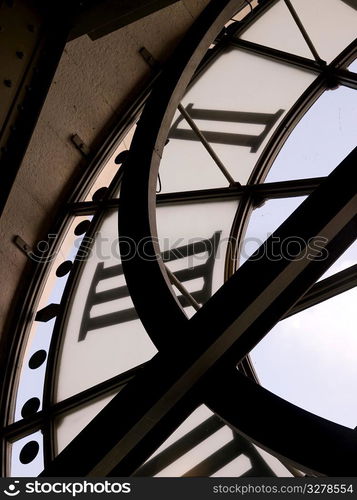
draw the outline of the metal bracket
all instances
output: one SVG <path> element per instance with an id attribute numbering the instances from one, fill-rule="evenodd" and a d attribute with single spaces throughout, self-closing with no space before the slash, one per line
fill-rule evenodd
<path id="1" fill-rule="evenodd" d="M 14 244 L 26 255 L 29 257 L 31 256 L 33 250 L 31 246 L 26 243 L 19 235 L 16 235 L 13 240 Z"/>
<path id="2" fill-rule="evenodd" d="M 139 52 L 142 57 L 149 66 L 153 69 L 159 69 L 160 65 L 160 64 L 153 56 L 145 47 L 143 47 L 139 49 Z"/>
<path id="3" fill-rule="evenodd" d="M 88 157 L 90 153 L 90 149 L 89 148 L 80 137 L 78 134 L 73 134 L 71 137 L 71 141 L 77 149 L 81 152 L 83 156 Z"/>

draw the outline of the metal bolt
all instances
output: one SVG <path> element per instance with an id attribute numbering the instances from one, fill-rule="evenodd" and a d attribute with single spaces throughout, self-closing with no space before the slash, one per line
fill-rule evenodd
<path id="1" fill-rule="evenodd" d="M 16 55 L 19 59 L 23 59 L 24 57 L 24 52 L 20 51 L 16 51 Z"/>
<path id="2" fill-rule="evenodd" d="M 5 86 L 10 88 L 11 86 L 12 88 L 12 81 L 10 79 L 6 79 L 5 78 L 4 83 Z"/>

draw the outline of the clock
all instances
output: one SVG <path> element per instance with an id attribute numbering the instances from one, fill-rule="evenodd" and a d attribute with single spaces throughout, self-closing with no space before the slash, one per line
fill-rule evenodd
<path id="1" fill-rule="evenodd" d="M 338 145 L 333 143 L 342 128 L 353 123 L 349 113 L 357 78 L 348 68 L 356 57 L 355 29 L 356 10 L 350 1 L 264 1 L 260 2 L 212 1 L 161 74 L 140 117 L 130 151 L 122 144 L 110 160 L 108 168 L 119 167 L 109 187 L 95 191 L 92 201 L 82 199 L 73 205 L 63 235 L 43 258 L 37 251 L 32 255 L 56 275 L 44 296 L 19 358 L 20 370 L 12 372 L 13 393 L 4 432 L 10 475 L 34 475 L 41 472 L 48 476 L 121 475 L 301 475 L 301 471 L 316 474 L 353 475 L 354 431 L 301 408 L 293 393 L 276 395 L 282 388 L 269 376 L 275 363 L 269 331 L 328 299 L 352 292 L 356 269 L 347 263 L 356 256 L 353 243 L 356 238 L 353 136 L 344 130 Z M 337 128 L 325 128 L 324 113 L 335 106 L 340 113 Z M 323 276 L 335 261 L 339 267 L 330 277 Z M 324 454 L 323 443 L 330 441 L 334 454 Z M 319 150 L 333 145 L 331 154 L 318 157 Z M 266 389 L 258 384 L 259 375 L 268 380 Z M 315 14 L 327 10 L 322 21 Z M 293 156 L 305 151 L 298 163 Z M 264 363 L 264 351 L 271 356 Z"/>

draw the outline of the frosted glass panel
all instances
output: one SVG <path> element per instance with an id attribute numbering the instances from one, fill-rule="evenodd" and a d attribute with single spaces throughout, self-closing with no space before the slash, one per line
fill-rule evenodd
<path id="1" fill-rule="evenodd" d="M 329 63 L 348 45 L 354 40 L 357 34 L 357 10 L 341 0 L 292 0 L 293 5 L 321 58 Z"/>
<path id="2" fill-rule="evenodd" d="M 225 255 L 232 223 L 238 206 L 238 202 L 229 201 L 227 202 L 220 202 L 161 207 L 157 212 L 157 225 L 161 251 L 164 252 L 171 248 L 181 248 L 182 259 L 165 259 L 167 267 L 173 272 L 199 304 L 205 303 L 214 292 L 223 284 Z M 189 317 L 196 311 L 185 303 L 185 311 Z M 180 292 L 174 287 L 175 293 L 180 297 Z"/>
<path id="3" fill-rule="evenodd" d="M 255 209 L 252 213 L 246 233 L 243 241 L 240 259 L 240 263 L 243 264 L 266 240 L 295 210 L 303 201 L 306 197 L 296 197 L 284 199 L 274 199 L 266 201 L 264 205 L 260 208 Z M 284 253 L 290 249 L 283 246 L 277 241 L 273 250 L 275 255 L 280 255 L 281 251 Z"/>
<path id="4" fill-rule="evenodd" d="M 222 477 L 239 477 L 245 474 L 249 476 L 291 476 L 284 466 L 275 458 L 257 448 L 244 438 L 234 432 L 206 407 L 202 405 L 195 410 L 157 450 L 136 473 L 137 476 L 175 477 L 181 476 Z"/>
<path id="5" fill-rule="evenodd" d="M 248 28 L 239 38 L 266 46 L 295 54 L 312 59 L 313 57 L 301 33 L 283 0 L 281 0 L 274 5 L 261 17 Z"/>
<path id="6" fill-rule="evenodd" d="M 17 389 L 14 420 L 16 421 L 32 415 L 42 409 L 42 395 L 47 362 L 47 356 L 51 340 L 56 317 L 45 322 L 34 321 L 30 329 L 20 364 L 21 368 Z M 77 228 L 84 224 L 89 224 L 91 217 L 75 217 L 69 223 L 61 245 L 50 257 L 52 261 L 39 302 L 36 308 L 37 312 L 51 304 L 59 304 L 66 284 L 79 246 L 84 236 L 84 232 L 80 234 Z M 41 261 L 42 254 L 36 250 L 36 260 Z"/>
<path id="7" fill-rule="evenodd" d="M 357 330 L 356 317 L 357 289 L 353 289 L 279 322 L 250 354 L 262 385 L 279 396 L 311 412 L 351 428 L 355 428 L 357 424 L 357 401 L 355 396 L 357 380 Z"/>
<path id="8" fill-rule="evenodd" d="M 57 388 L 57 399 L 61 400 L 128 370 L 150 359 L 157 352 L 137 316 L 127 290 L 121 267 L 118 245 L 118 214 L 116 210 L 110 212 L 105 218 L 97 233 L 95 242 L 83 268 L 69 311 L 63 334 L 63 342 L 61 347 Z"/>
<path id="9" fill-rule="evenodd" d="M 138 318 L 127 290 L 118 250 L 117 225 L 117 211 L 112 211 L 104 220 L 98 231 L 91 253 L 84 265 L 77 289 L 70 305 L 61 348 L 57 388 L 57 398 L 61 400 L 130 369 L 148 360 L 156 353 L 156 349 Z M 177 276 L 201 304 L 222 284 L 226 242 L 237 206 L 237 202 L 222 202 L 170 207 L 160 207 L 157 212 L 160 242 L 166 264 Z M 173 256 L 171 250 L 182 247 L 193 249 L 180 259 Z M 214 245 L 214 250 L 208 255 L 209 248 L 200 248 L 203 241 Z M 186 307 L 187 315 L 194 314 L 192 308 Z"/>
<path id="10" fill-rule="evenodd" d="M 10 445 L 11 461 L 11 468 L 10 475 L 13 477 L 31 477 L 38 476 L 44 467 L 43 458 L 43 436 L 41 430 L 16 441 Z"/>
<path id="11" fill-rule="evenodd" d="M 315 78 L 314 74 L 285 65 L 236 49 L 227 49 L 204 73 L 188 91 L 182 100 L 182 104 L 210 144 L 224 165 L 236 181 L 246 183 L 259 156 L 271 135 L 287 111 Z M 160 171 L 163 192 L 198 189 L 227 186 L 228 182 L 189 126 L 177 110 L 169 134 L 169 143 L 165 146 Z"/>
<path id="12" fill-rule="evenodd" d="M 116 391 L 107 396 L 101 398 L 95 401 L 78 408 L 74 411 L 58 418 L 56 422 L 57 454 L 61 452 L 86 426 L 113 398 L 119 391 Z"/>
<path id="13" fill-rule="evenodd" d="M 289 137 L 274 163 L 266 179 L 269 182 L 324 176 L 332 172 L 351 151 L 355 147 L 356 141 L 357 119 L 357 92 L 344 86 L 332 91 L 326 91 L 316 102 L 304 116 Z"/>

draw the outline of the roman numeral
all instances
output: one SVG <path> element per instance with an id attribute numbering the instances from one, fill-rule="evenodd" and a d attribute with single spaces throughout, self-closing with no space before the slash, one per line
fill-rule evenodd
<path id="1" fill-rule="evenodd" d="M 138 319 L 136 311 L 134 307 L 123 309 L 97 316 L 91 316 L 91 310 L 94 306 L 104 304 L 122 298 L 129 297 L 128 289 L 126 285 L 115 287 L 98 293 L 97 289 L 98 285 L 105 280 L 121 276 L 123 272 L 121 264 L 104 268 L 104 263 L 100 262 L 97 266 L 93 277 L 87 298 L 81 323 L 78 341 L 84 341 L 89 331 L 111 326 Z M 221 233 L 217 230 L 211 238 L 184 245 L 167 251 L 162 252 L 162 258 L 165 263 L 181 259 L 192 258 L 193 261 L 198 259 L 198 254 L 202 254 L 205 259 L 203 263 L 190 267 L 185 267 L 173 273 L 179 281 L 184 282 L 199 278 L 203 278 L 203 284 L 201 288 L 191 293 L 192 297 L 199 303 L 204 303 L 209 299 L 212 293 L 212 277 L 214 264 Z M 177 298 L 182 306 L 186 307 L 190 305 L 186 298 L 181 295 Z"/>
<path id="2" fill-rule="evenodd" d="M 209 143 L 225 144 L 237 146 L 250 147 L 250 151 L 253 153 L 257 151 L 272 128 L 285 111 L 282 108 L 275 113 L 260 113 L 250 112 L 230 111 L 193 108 L 194 104 L 190 102 L 185 109 L 192 119 L 220 122 L 228 122 L 264 125 L 263 131 L 259 135 L 249 134 L 242 134 L 201 130 L 202 133 Z M 184 118 L 181 114 L 171 127 L 168 138 L 196 141 L 199 140 L 194 130 L 178 128 L 178 126 Z"/>
<path id="3" fill-rule="evenodd" d="M 246 472 L 239 474 L 239 468 L 237 471 L 237 477 L 257 477 L 261 476 L 268 477 L 276 476 L 265 460 L 261 456 L 253 445 L 245 438 L 232 431 L 232 440 L 226 444 L 219 447 L 213 452 L 194 467 L 185 471 L 182 475 L 184 477 L 206 477 L 210 476 L 235 459 L 241 456 L 247 457 L 250 462 L 250 467 Z M 172 465 L 184 455 L 192 450 L 206 440 L 213 437 L 216 432 L 224 427 L 224 422 L 215 415 L 212 415 L 163 450 L 145 463 L 135 472 L 134 476 L 154 476 L 169 466 Z"/>

